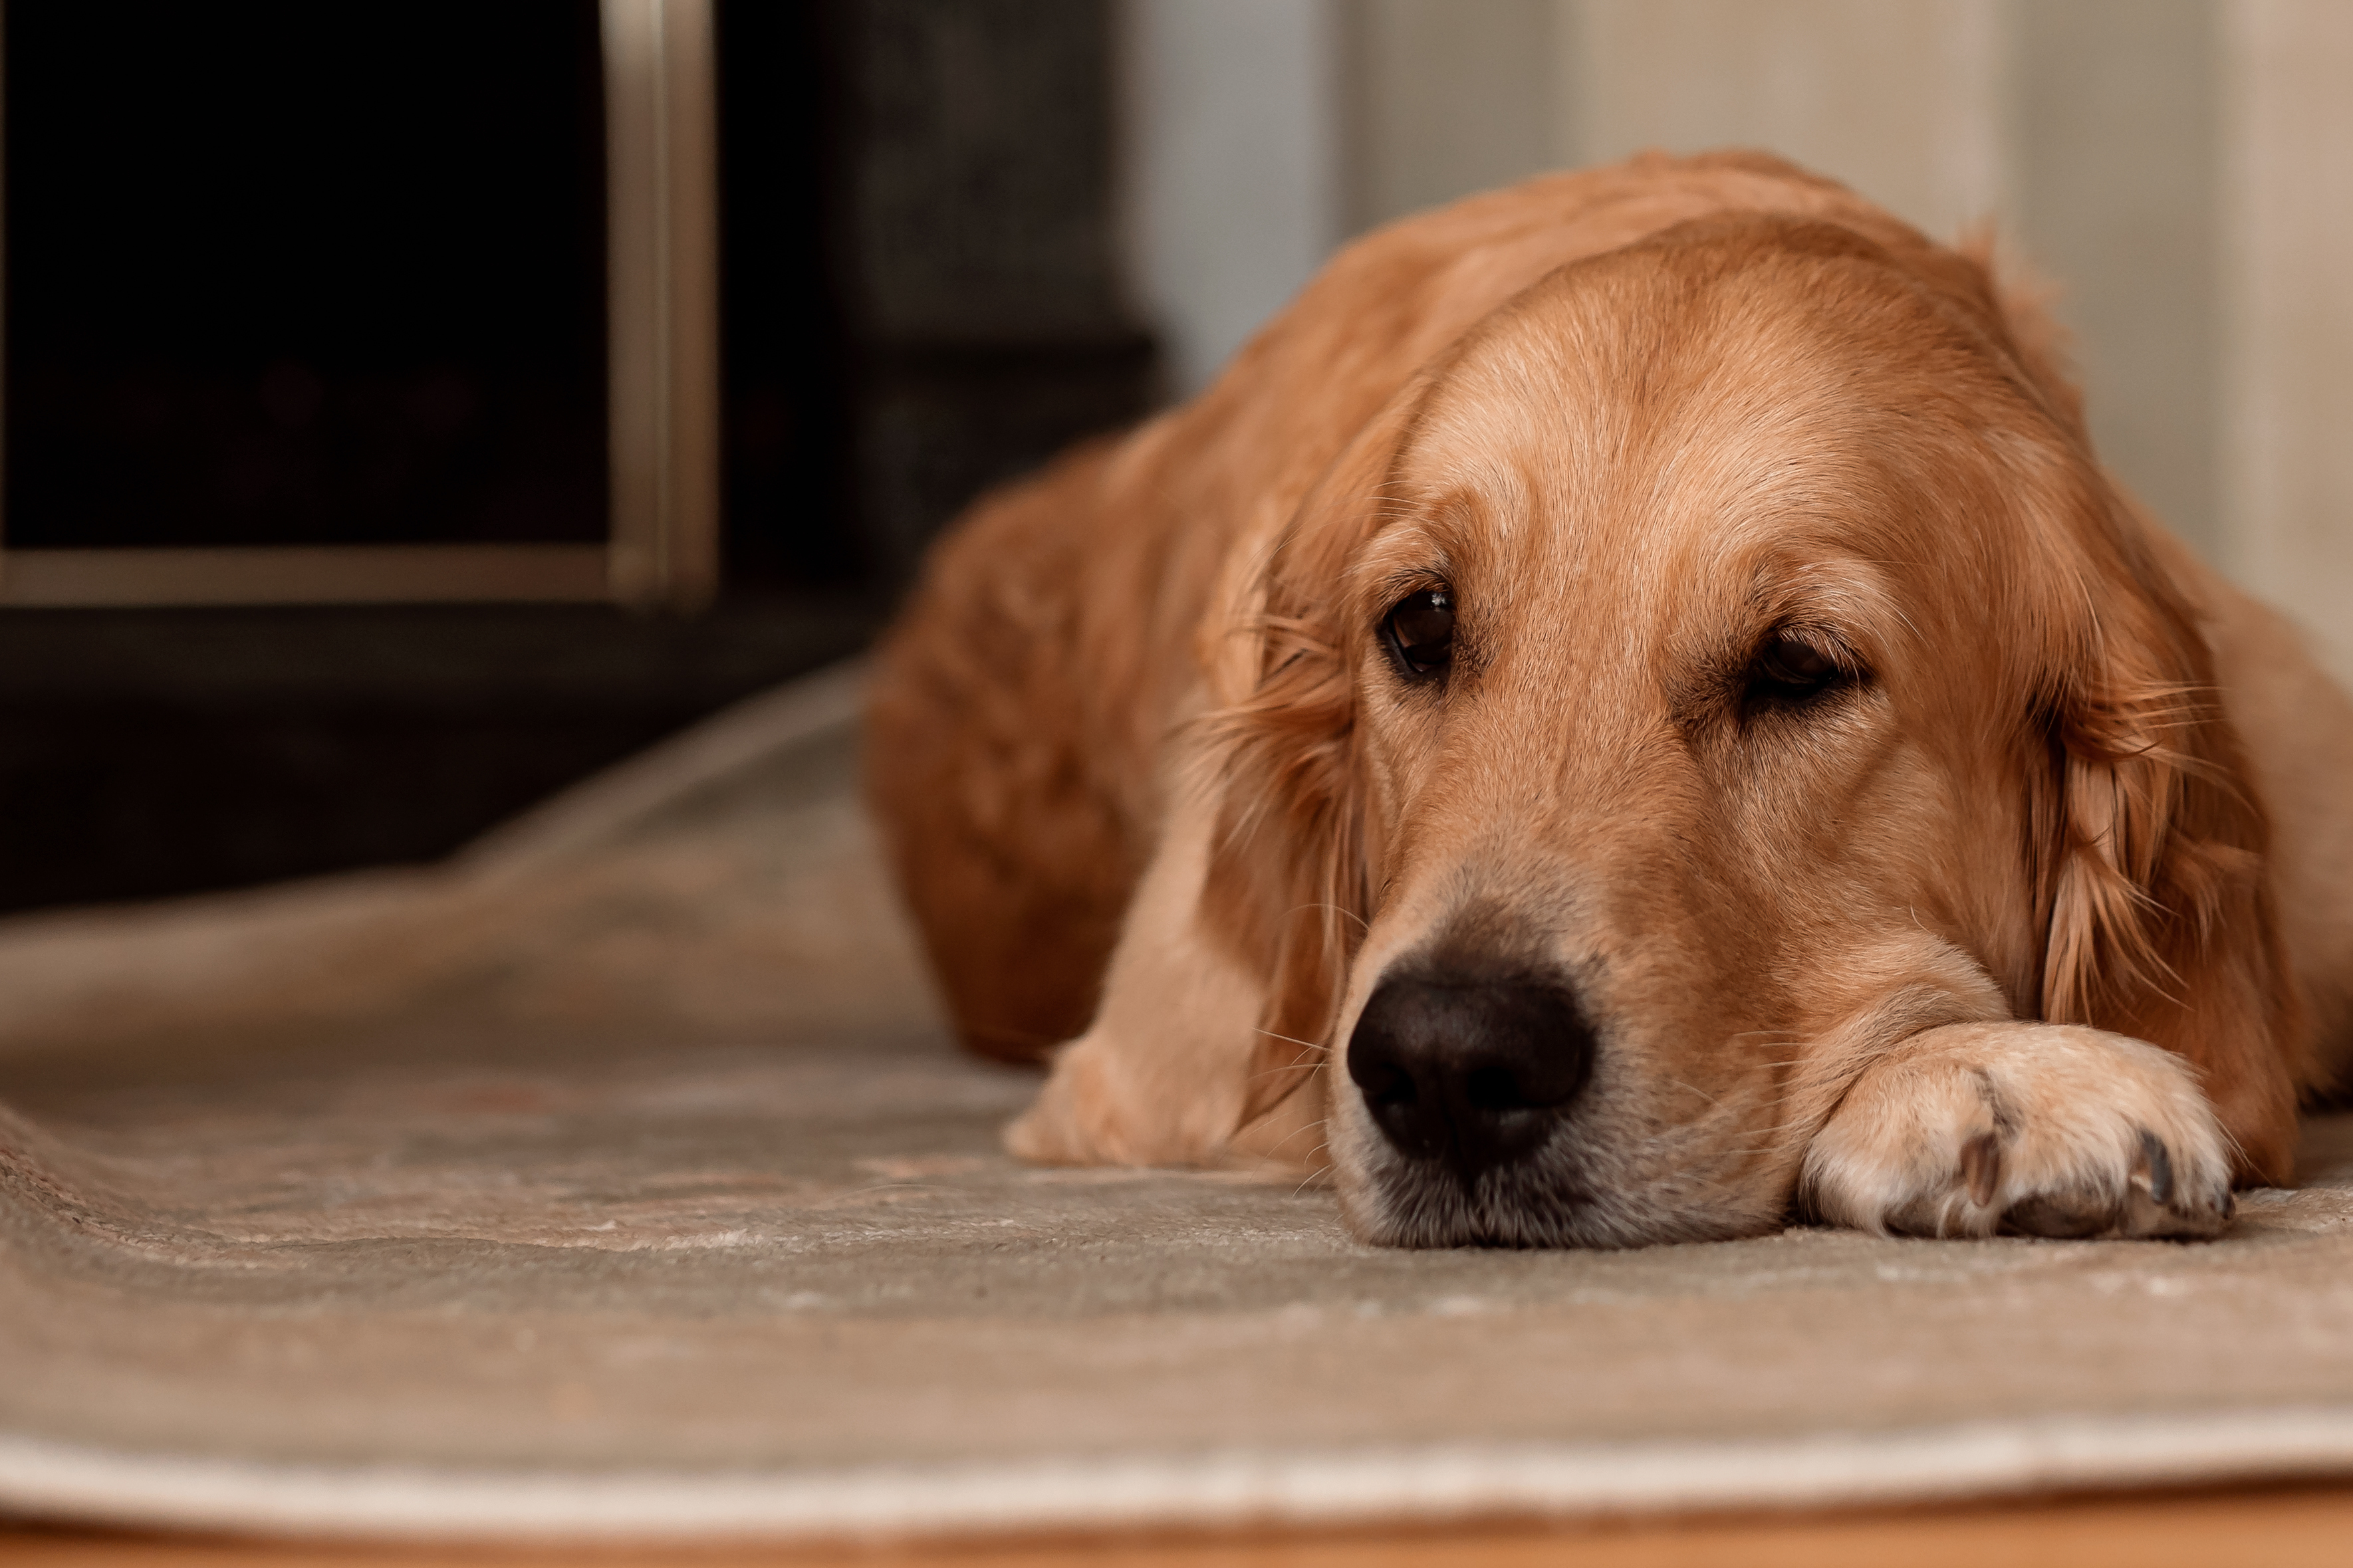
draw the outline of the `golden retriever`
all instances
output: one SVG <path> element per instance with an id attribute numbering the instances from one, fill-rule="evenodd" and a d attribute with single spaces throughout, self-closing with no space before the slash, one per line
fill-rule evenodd
<path id="1" fill-rule="evenodd" d="M 2043 316 L 1997 288 L 1983 256 L 1940 247 L 1841 187 L 1761 154 L 1726 153 L 1553 175 L 1400 222 L 1348 247 L 1194 401 L 981 503 L 940 545 L 881 658 L 869 740 L 870 793 L 955 1020 L 972 1047 L 1053 1065 L 1008 1146 L 1039 1163 L 1329 1167 L 1352 1230 L 1376 1243 L 1611 1246 L 1757 1234 L 1789 1216 L 1917 1235 L 2211 1236 L 2230 1219 L 2233 1186 L 2289 1181 L 2299 1099 L 2332 1080 L 2353 985 L 2353 709 L 2280 621 L 2202 567 L 2101 470 Z"/>

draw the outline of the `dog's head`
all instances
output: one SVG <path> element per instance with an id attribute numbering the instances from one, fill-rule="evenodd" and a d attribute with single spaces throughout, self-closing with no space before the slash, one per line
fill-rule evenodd
<path id="1" fill-rule="evenodd" d="M 1368 426 L 1294 520 L 1253 588 L 1254 684 L 1208 724 L 1225 813 L 1203 918 L 1270 965 L 1261 1108 L 1319 1064 L 1290 1042 L 1326 1042 L 1329 1149 L 1352 1226 L 1377 1241 L 1616 1244 L 1755 1232 L 1787 1212 L 1804 1146 L 1853 1073 L 1894 1037 L 1936 1024 L 2006 1015 L 2093 1023 L 2183 1050 L 2226 1095 L 2232 1065 L 2269 1049 L 2287 997 L 2261 862 L 2265 830 L 2189 611 L 2088 452 L 2072 392 L 2011 330 L 1982 266 L 1947 249 L 1885 245 L 1824 223 L 1746 216 L 1692 224 L 1556 272 L 1482 324 Z"/>

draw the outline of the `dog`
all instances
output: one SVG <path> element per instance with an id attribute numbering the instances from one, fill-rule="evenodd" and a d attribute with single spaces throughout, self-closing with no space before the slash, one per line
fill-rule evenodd
<path id="1" fill-rule="evenodd" d="M 1985 245 L 1944 247 L 1837 184 L 1763 154 L 1728 153 L 1552 175 L 1401 221 L 1345 247 L 1198 398 L 983 500 L 938 545 L 876 662 L 867 764 L 871 804 L 959 1031 L 976 1051 L 1052 1067 L 1007 1144 L 1029 1162 L 1325 1170 L 1353 1233 L 1375 1244 L 1614 1247 L 1757 1235 L 1801 1217 L 1885 1234 L 2209 1237 L 2231 1220 L 2234 1188 L 2290 1182 L 2300 1102 L 2335 1082 L 2353 1008 L 2353 709 L 2282 621 L 2201 565 L 2097 465 L 2052 321 L 1995 278 Z"/>

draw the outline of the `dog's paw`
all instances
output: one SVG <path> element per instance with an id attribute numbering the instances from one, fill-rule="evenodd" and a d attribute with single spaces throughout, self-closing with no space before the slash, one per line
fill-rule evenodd
<path id="1" fill-rule="evenodd" d="M 1219 1085 L 1174 1086 L 1154 1073 L 1162 1065 L 1121 1047 L 1115 1037 L 1097 1030 L 1061 1047 L 1036 1102 L 1003 1131 L 1006 1151 L 1026 1163 L 1046 1165 L 1210 1166 L 1228 1164 L 1229 1144 L 1238 1119 L 1238 1093 L 1218 1093 Z"/>
<path id="2" fill-rule="evenodd" d="M 2086 1027 L 2014 1023 L 1948 1026 L 1919 1036 L 1862 1073 L 1807 1151 L 1800 1198 L 1822 1220 L 1883 1234 L 1947 1237 L 2010 1233 L 2063 1237 L 2207 1237 L 2221 1232 L 2234 1214 L 2227 1140 L 2187 1063 L 2158 1047 Z"/>
<path id="3" fill-rule="evenodd" d="M 1085 1049 L 1083 1040 L 1064 1047 L 1055 1059 L 1048 1079 L 1031 1107 L 1004 1127 L 1002 1140 L 1007 1152 L 1025 1163 L 1040 1165 L 1090 1165 L 1124 1163 L 1114 1150 L 1126 1142 L 1117 1123 L 1115 1102 L 1105 1081 L 1104 1064 Z"/>

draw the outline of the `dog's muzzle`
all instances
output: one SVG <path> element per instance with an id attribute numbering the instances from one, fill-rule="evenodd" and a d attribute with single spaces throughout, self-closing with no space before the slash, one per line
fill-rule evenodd
<path id="1" fill-rule="evenodd" d="M 1570 990 L 1552 984 L 1438 974 L 1385 978 L 1369 999 L 1353 1032 L 1347 1052 L 1348 1073 L 1389 1142 L 1409 1158 L 1444 1165 L 1467 1184 L 1482 1173 L 1522 1160 L 1546 1142 L 1590 1079 L 1596 1043 Z"/>

